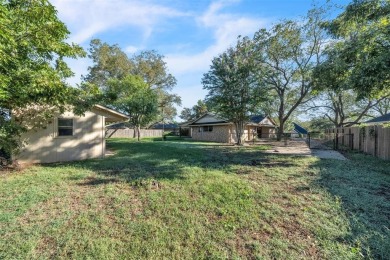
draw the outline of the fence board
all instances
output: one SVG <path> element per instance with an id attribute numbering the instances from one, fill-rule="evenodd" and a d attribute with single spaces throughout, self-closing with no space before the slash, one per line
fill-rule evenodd
<path id="1" fill-rule="evenodd" d="M 379 126 L 378 129 L 378 157 L 388 160 L 390 159 L 390 128 L 384 128 L 383 126 Z"/>
<path id="2" fill-rule="evenodd" d="M 329 133 L 327 136 L 331 138 L 332 134 L 330 133 L 337 133 L 338 138 L 337 139 L 339 145 L 343 145 L 351 148 L 386 160 L 390 160 L 390 129 L 380 125 L 371 125 L 369 126 L 361 127 L 339 128 L 332 129 L 328 129 L 324 132 Z"/>
<path id="3" fill-rule="evenodd" d="M 356 128 L 352 127 L 351 130 L 351 134 L 353 134 L 353 145 L 352 149 L 357 150 L 359 150 L 360 146 L 359 148 L 360 133 L 360 129 L 358 128 Z"/>
<path id="4" fill-rule="evenodd" d="M 106 138 L 133 138 L 134 133 L 134 129 L 107 129 L 106 132 Z M 141 138 L 146 137 L 162 137 L 162 130 L 160 129 L 142 129 L 141 128 L 140 133 Z"/>

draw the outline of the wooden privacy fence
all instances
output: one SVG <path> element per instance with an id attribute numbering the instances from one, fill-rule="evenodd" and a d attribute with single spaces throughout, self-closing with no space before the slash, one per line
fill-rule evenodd
<path id="1" fill-rule="evenodd" d="M 134 134 L 134 129 L 107 129 L 106 132 L 106 138 L 133 138 Z M 163 131 L 159 129 L 142 129 L 141 128 L 140 133 L 141 138 L 146 137 L 162 137 L 162 135 Z"/>
<path id="2" fill-rule="evenodd" d="M 390 128 L 379 125 L 371 125 L 373 126 L 355 127 L 351 127 L 328 129 L 325 132 L 325 136 L 329 139 L 333 139 L 335 144 L 335 148 L 347 147 L 353 150 L 357 150 L 386 160 L 390 160 Z"/>

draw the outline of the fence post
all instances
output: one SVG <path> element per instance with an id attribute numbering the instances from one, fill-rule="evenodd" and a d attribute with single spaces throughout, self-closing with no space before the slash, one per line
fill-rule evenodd
<path id="1" fill-rule="evenodd" d="M 352 132 L 350 135 L 350 146 L 351 150 L 354 150 L 354 135 Z"/>
<path id="2" fill-rule="evenodd" d="M 374 127 L 374 153 L 375 157 L 378 157 L 378 127 L 376 124 Z"/>
<path id="3" fill-rule="evenodd" d="M 308 144 L 310 149 L 311 147 L 310 141 L 311 143 L 311 136 L 309 131 L 308 134 Z"/>

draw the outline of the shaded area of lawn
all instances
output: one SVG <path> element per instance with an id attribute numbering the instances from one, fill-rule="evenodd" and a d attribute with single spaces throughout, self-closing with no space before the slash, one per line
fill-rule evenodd
<path id="1" fill-rule="evenodd" d="M 334 238 L 353 242 L 352 250 L 360 253 L 369 258 L 382 259 L 390 259 L 390 162 L 381 160 L 368 155 L 353 153 L 347 155 L 351 161 L 347 162 L 327 160 L 316 163 L 311 167 L 320 167 L 321 173 L 317 182 L 336 198 L 336 202 L 339 203 L 345 213 L 349 223 L 348 233 L 344 236 Z"/>
<path id="2" fill-rule="evenodd" d="M 251 258 L 270 259 L 325 258 L 330 259 L 389 258 L 388 244 L 389 230 L 389 196 L 388 192 L 390 164 L 370 157 L 355 155 L 350 161 L 320 160 L 315 158 L 287 156 L 262 153 L 268 147 L 235 147 L 209 143 L 200 143 L 183 140 L 160 141 L 151 139 L 140 142 L 122 139 L 108 140 L 108 148 L 115 151 L 115 155 L 106 158 L 73 163 L 47 165 L 34 167 L 25 171 L 0 178 L 0 258 L 187 258 Z"/>

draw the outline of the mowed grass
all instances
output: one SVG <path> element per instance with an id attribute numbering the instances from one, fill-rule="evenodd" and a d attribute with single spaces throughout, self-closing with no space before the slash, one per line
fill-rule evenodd
<path id="1" fill-rule="evenodd" d="M 321 160 L 315 158 L 287 156 L 263 153 L 267 147 L 236 147 L 176 140 L 160 141 L 150 139 L 139 142 L 123 139 L 111 139 L 106 145 L 117 154 L 107 158 L 62 164 L 35 166 L 21 172 L 0 173 L 0 259 L 72 258 L 107 259 L 200 259 L 204 258 L 301 259 L 357 259 L 361 258 L 390 259 L 390 163 L 360 154 L 352 154 L 349 161 Z"/>

